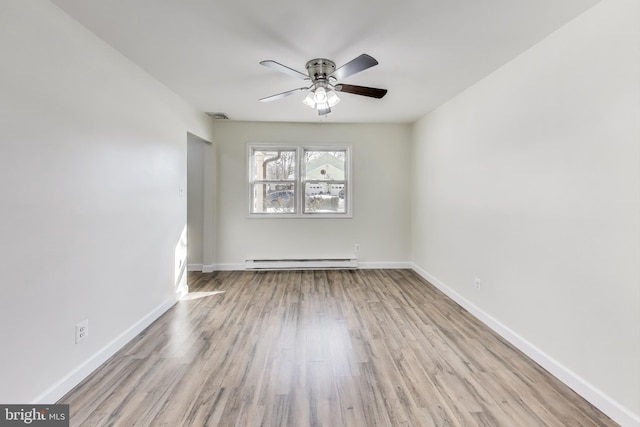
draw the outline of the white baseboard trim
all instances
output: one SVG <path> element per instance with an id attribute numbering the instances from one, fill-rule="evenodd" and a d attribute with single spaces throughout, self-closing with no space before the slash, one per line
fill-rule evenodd
<path id="1" fill-rule="evenodd" d="M 358 262 L 358 268 L 361 269 L 412 269 L 413 266 L 412 263 L 406 262 Z"/>
<path id="2" fill-rule="evenodd" d="M 214 271 L 215 271 L 215 265 L 194 264 L 190 264 L 186 267 L 188 271 L 195 271 L 205 273 L 210 273 Z"/>
<path id="3" fill-rule="evenodd" d="M 362 262 L 358 261 L 357 269 L 412 269 L 414 265 L 410 262 Z M 221 271 L 241 271 L 245 270 L 245 263 L 230 263 L 226 264 L 218 264 L 212 265 L 210 271 L 204 271 L 202 272 Z"/>
<path id="4" fill-rule="evenodd" d="M 171 299 L 163 303 L 132 325 L 113 340 L 79 366 L 73 370 L 44 392 L 33 400 L 31 404 L 52 404 L 56 402 L 105 362 L 169 309 L 179 300 Z"/>
<path id="5" fill-rule="evenodd" d="M 245 265 L 244 261 L 240 263 L 238 263 L 216 264 L 211 267 L 214 267 L 214 271 L 244 271 L 245 269 Z"/>
<path id="6" fill-rule="evenodd" d="M 565 384 L 616 422 L 625 427 L 640 427 L 640 417 L 629 410 L 560 363 L 490 315 L 478 307 L 436 278 L 413 263 L 411 263 L 413 270 L 461 306 L 494 331 L 513 345 Z"/>

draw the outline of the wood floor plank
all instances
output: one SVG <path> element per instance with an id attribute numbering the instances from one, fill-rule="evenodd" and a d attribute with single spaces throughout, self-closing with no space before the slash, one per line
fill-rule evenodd
<path id="1" fill-rule="evenodd" d="M 70 404 L 71 426 L 341 426 L 352 427 L 367 426 L 616 426 L 614 422 L 478 321 L 474 317 L 411 270 L 322 270 L 308 271 L 189 273 L 190 294 L 176 305 L 58 402 Z"/>

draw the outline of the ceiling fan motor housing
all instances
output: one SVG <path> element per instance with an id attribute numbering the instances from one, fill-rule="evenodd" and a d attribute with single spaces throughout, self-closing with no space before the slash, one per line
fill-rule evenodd
<path id="1" fill-rule="evenodd" d="M 313 83 L 328 83 L 330 75 L 335 71 L 336 67 L 334 62 L 330 60 L 323 58 L 318 58 L 310 60 L 306 63 L 306 67 L 308 74 L 310 78 Z"/>

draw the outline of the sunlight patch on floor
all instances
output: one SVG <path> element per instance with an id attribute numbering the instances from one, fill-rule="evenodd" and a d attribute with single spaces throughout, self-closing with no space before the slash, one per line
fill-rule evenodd
<path id="1" fill-rule="evenodd" d="M 210 292 L 191 292 L 182 297 L 180 300 L 184 301 L 187 300 L 192 300 L 206 297 L 214 295 L 219 294 L 225 293 L 227 291 L 214 291 Z"/>

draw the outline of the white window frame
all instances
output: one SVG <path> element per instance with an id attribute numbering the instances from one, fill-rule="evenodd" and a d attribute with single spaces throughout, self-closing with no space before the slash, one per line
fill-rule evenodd
<path id="1" fill-rule="evenodd" d="M 248 218 L 328 218 L 352 218 L 353 185 L 352 174 L 352 144 L 315 144 L 311 145 L 288 143 L 248 143 L 246 152 L 247 172 L 247 190 Z M 294 185 L 294 194 L 295 212 L 291 213 L 277 212 L 253 212 L 254 195 L 253 190 L 255 183 L 253 169 L 254 165 L 253 158 L 254 151 L 277 151 L 279 150 L 296 151 L 296 161 Z M 344 193 L 345 212 L 305 212 L 305 197 L 306 175 L 304 157 L 306 151 L 345 151 Z"/>

